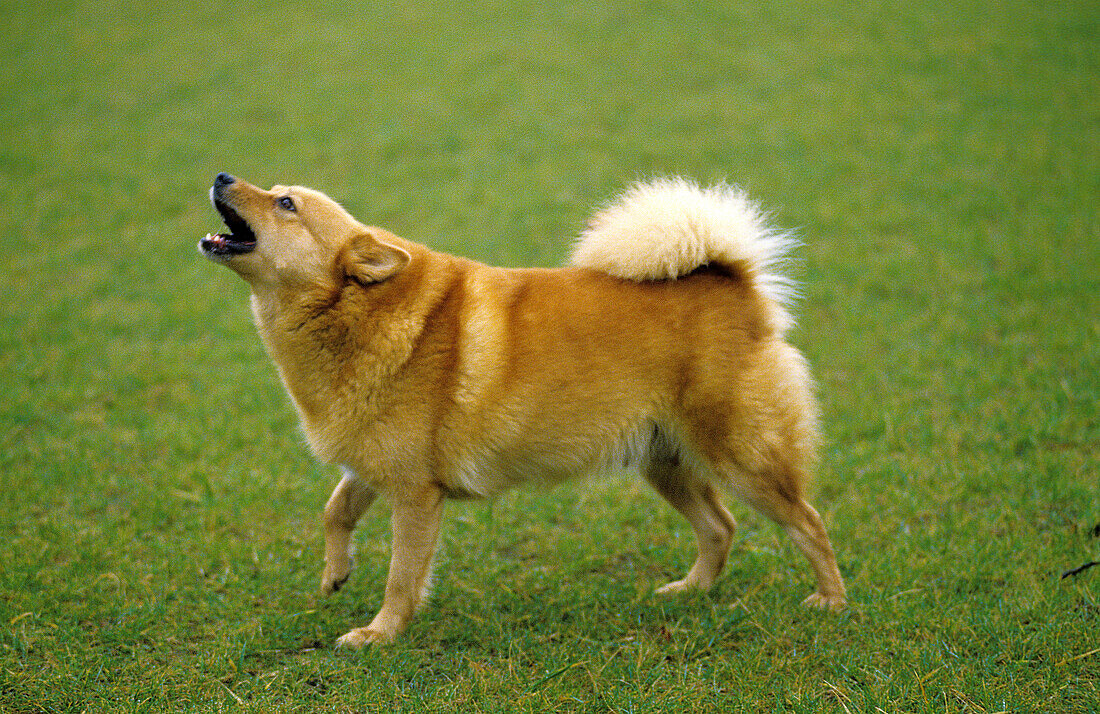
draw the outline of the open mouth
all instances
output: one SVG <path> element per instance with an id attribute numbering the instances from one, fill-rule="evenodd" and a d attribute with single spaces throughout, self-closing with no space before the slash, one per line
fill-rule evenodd
<path id="1" fill-rule="evenodd" d="M 255 249 L 257 243 L 255 234 L 247 223 L 232 207 L 221 201 L 215 196 L 212 200 L 214 206 L 221 216 L 222 220 L 229 229 L 229 233 L 208 234 L 200 240 L 199 247 L 206 254 L 218 256 L 228 256 L 248 253 Z"/>

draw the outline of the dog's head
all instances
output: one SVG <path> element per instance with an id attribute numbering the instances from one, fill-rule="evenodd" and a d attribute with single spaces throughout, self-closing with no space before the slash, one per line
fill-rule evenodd
<path id="1" fill-rule="evenodd" d="M 384 281 L 403 269 L 411 258 L 406 251 L 379 238 L 334 201 L 320 192 L 297 186 L 275 186 L 266 191 L 225 173 L 219 173 L 210 191 L 211 201 L 228 229 L 228 233 L 209 234 L 199 241 L 199 250 L 203 255 L 232 269 L 250 283 L 254 290 L 285 288 L 308 285 L 337 285 L 343 281 L 353 280 L 365 285 Z"/>

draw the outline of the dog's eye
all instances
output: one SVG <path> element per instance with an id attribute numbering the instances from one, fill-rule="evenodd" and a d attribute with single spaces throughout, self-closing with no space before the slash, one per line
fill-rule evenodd
<path id="1" fill-rule="evenodd" d="M 296 211 L 295 205 L 292 199 L 284 196 L 278 199 L 278 205 L 283 209 L 289 211 Z"/>

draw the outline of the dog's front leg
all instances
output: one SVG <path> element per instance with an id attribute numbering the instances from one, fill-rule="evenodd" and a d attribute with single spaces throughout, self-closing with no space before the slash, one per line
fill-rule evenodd
<path id="1" fill-rule="evenodd" d="M 349 469 L 345 468 L 343 477 L 331 495 L 324 509 L 323 520 L 325 543 L 324 569 L 321 578 L 320 590 L 322 595 L 328 595 L 339 589 L 349 577 L 352 566 L 351 557 L 351 536 L 356 523 L 376 497 L 376 493 L 363 482 Z"/>
<path id="2" fill-rule="evenodd" d="M 438 486 L 423 484 L 406 494 L 395 494 L 393 502 L 391 560 L 382 607 L 368 627 L 354 629 L 340 638 L 336 644 L 342 646 L 359 647 L 366 644 L 392 642 L 405 628 L 426 593 L 432 560 L 435 552 L 443 512 L 443 495 Z"/>

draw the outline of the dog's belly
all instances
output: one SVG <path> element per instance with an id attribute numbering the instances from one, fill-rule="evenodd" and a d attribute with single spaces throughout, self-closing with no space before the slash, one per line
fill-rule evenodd
<path id="1" fill-rule="evenodd" d="M 522 430 L 511 438 L 479 439 L 454 451 L 454 458 L 442 459 L 443 470 L 439 480 L 450 498 L 486 497 L 518 484 L 532 482 L 543 485 L 551 485 L 609 467 L 622 468 L 639 463 L 648 451 L 656 429 L 654 419 L 643 415 L 630 419 L 603 423 L 578 418 L 567 428 L 558 423 L 557 428 Z M 491 436 L 502 437 L 502 433 L 497 432 Z"/>
<path id="2" fill-rule="evenodd" d="M 569 459 L 565 454 L 540 453 L 516 451 L 497 454 L 481 454 L 476 457 L 461 458 L 446 467 L 441 479 L 442 488 L 449 498 L 463 499 L 489 497 L 513 486 L 529 482 L 552 484 L 560 482 L 577 474 L 591 470 L 591 465 L 579 459 Z"/>

